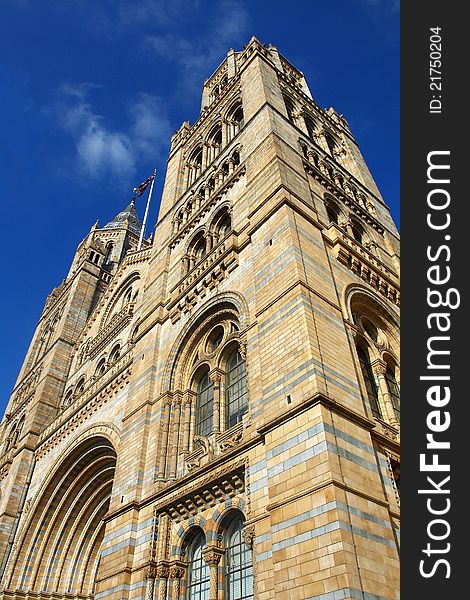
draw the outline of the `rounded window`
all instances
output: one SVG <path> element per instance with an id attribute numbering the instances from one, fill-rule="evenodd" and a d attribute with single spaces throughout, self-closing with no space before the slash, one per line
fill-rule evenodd
<path id="1" fill-rule="evenodd" d="M 367 334 L 374 342 L 378 342 L 379 338 L 379 331 L 375 324 L 367 318 L 362 316 L 361 321 L 362 325 L 364 329 L 364 330 Z"/>
<path id="2" fill-rule="evenodd" d="M 206 348 L 206 354 L 212 354 L 219 347 L 222 342 L 224 338 L 225 331 L 223 325 L 218 325 L 211 331 L 207 339 Z"/>

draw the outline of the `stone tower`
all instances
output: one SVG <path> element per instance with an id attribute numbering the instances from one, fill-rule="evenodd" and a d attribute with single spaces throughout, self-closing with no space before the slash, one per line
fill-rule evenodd
<path id="1" fill-rule="evenodd" d="M 68 278 L 49 296 L 0 428 L 0 524 L 1 598 L 60 598 L 244 600 L 287 600 L 359 598 L 398 599 L 399 436 L 398 233 L 344 117 L 316 105 L 304 78 L 273 46 L 266 47 L 253 38 L 241 52 L 232 51 L 203 86 L 201 115 L 192 126 L 186 121 L 173 137 L 154 240 L 135 250 L 140 227 L 133 203 L 102 229 L 96 224 L 78 248 Z"/>

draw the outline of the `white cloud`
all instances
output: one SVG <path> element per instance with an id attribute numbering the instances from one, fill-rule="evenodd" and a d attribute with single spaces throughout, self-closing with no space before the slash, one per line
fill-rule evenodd
<path id="1" fill-rule="evenodd" d="M 154 162 L 163 156 L 166 151 L 171 131 L 170 121 L 160 98 L 146 94 L 141 94 L 131 99 L 129 105 L 127 127 L 120 129 L 114 129 L 107 124 L 105 118 L 94 110 L 89 99 L 90 91 L 98 87 L 88 82 L 62 84 L 60 91 L 61 99 L 54 111 L 62 128 L 71 135 L 75 152 L 74 157 L 75 167 L 79 175 L 94 180 L 111 175 L 119 181 L 127 180 L 134 175 L 139 161 Z"/>

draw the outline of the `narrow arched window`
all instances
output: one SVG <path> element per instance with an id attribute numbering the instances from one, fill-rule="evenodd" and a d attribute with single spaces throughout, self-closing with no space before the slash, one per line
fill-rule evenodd
<path id="1" fill-rule="evenodd" d="M 73 390 L 71 389 L 69 389 L 66 394 L 62 402 L 62 406 L 66 407 L 67 406 L 69 405 L 72 399 Z"/>
<path id="2" fill-rule="evenodd" d="M 205 537 L 201 531 L 193 540 L 189 546 L 188 551 L 187 589 L 186 600 L 209 600 L 210 582 L 210 572 L 208 564 L 203 559 L 202 550 L 205 544 Z"/>
<path id="3" fill-rule="evenodd" d="M 364 232 L 361 226 L 356 223 L 352 223 L 352 232 L 354 239 L 360 244 L 364 243 L 363 242 Z"/>
<path id="4" fill-rule="evenodd" d="M 97 377 L 101 377 L 99 376 L 103 375 L 106 370 L 106 359 L 104 356 L 98 363 L 98 364 L 95 370 L 95 376 Z"/>
<path id="5" fill-rule="evenodd" d="M 123 300 L 122 305 L 125 306 L 130 302 L 131 302 L 132 296 L 132 286 L 130 286 L 126 291 L 123 296 Z"/>
<path id="6" fill-rule="evenodd" d="M 293 102 L 290 98 L 289 96 L 283 95 L 283 97 L 288 117 L 288 119 L 295 125 L 296 123 L 295 116 L 295 107 Z"/>
<path id="7" fill-rule="evenodd" d="M 113 349 L 110 354 L 109 358 L 109 362 L 110 364 L 114 364 L 120 358 L 121 352 L 121 348 L 120 344 L 117 344 Z"/>
<path id="8" fill-rule="evenodd" d="M 334 155 L 337 146 L 337 142 L 333 136 L 330 132 L 326 132 L 325 135 L 325 140 L 326 142 L 331 155 Z"/>
<path id="9" fill-rule="evenodd" d="M 253 583 L 253 574 L 252 551 L 245 543 L 242 536 L 243 522 L 241 516 L 237 516 L 227 529 L 225 543 L 226 571 L 226 582 L 227 598 L 230 600 L 249 600 L 254 598 Z"/>
<path id="10" fill-rule="evenodd" d="M 194 248 L 194 255 L 196 262 L 198 262 L 203 259 L 206 253 L 206 240 L 205 238 L 201 238 L 196 244 Z"/>
<path id="11" fill-rule="evenodd" d="M 203 436 L 207 436 L 211 434 L 213 427 L 213 414 L 214 392 L 213 384 L 207 372 L 201 379 L 198 386 L 198 391 L 196 415 L 196 422 L 195 427 L 196 431 L 196 435 Z"/>
<path id="12" fill-rule="evenodd" d="M 327 216 L 330 223 L 333 223 L 338 224 L 339 222 L 339 211 L 337 207 L 332 203 L 328 202 L 326 205 Z"/>
<path id="13" fill-rule="evenodd" d="M 385 376 L 387 384 L 391 399 L 392 404 L 396 417 L 399 422 L 400 419 L 400 392 L 399 385 L 396 378 L 395 373 L 395 368 L 389 364 L 387 364 Z"/>
<path id="14" fill-rule="evenodd" d="M 243 416 L 247 409 L 247 380 L 245 363 L 239 351 L 232 354 L 227 363 L 226 384 L 226 403 L 225 407 L 226 421 L 226 427 L 228 428 L 233 426 L 241 421 Z"/>
<path id="15" fill-rule="evenodd" d="M 379 405 L 378 392 L 373 374 L 369 356 L 367 351 L 360 346 L 357 346 L 357 351 L 366 389 L 372 412 L 376 416 L 380 418 L 382 417 Z"/>
<path id="16" fill-rule="evenodd" d="M 75 389 L 75 396 L 77 397 L 83 393 L 85 386 L 85 379 L 83 378 L 81 378 L 77 385 Z"/>
<path id="17" fill-rule="evenodd" d="M 305 115 L 304 118 L 305 125 L 308 133 L 309 138 L 314 142 L 316 138 L 315 134 L 316 126 L 314 121 L 309 115 Z"/>
<path id="18" fill-rule="evenodd" d="M 106 247 L 106 251 L 105 258 L 103 262 L 103 265 L 106 266 L 110 264 L 111 262 L 111 255 L 113 251 L 114 245 L 113 243 L 108 243 Z"/>

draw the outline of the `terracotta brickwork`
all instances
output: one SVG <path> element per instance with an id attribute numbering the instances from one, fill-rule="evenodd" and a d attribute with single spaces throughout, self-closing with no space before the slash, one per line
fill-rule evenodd
<path id="1" fill-rule="evenodd" d="M 140 224 L 132 203 L 105 227 L 95 224 L 78 248 L 67 278 L 49 295 L 0 427 L 0 598 L 186 599 L 335 600 L 350 598 L 398 599 L 399 471 L 399 243 L 397 231 L 344 117 L 316 105 L 303 76 L 274 48 L 252 39 L 242 52 L 231 52 L 203 87 L 201 116 L 193 125 L 186 123 L 173 136 L 158 220 L 153 237 L 136 250 Z"/>

